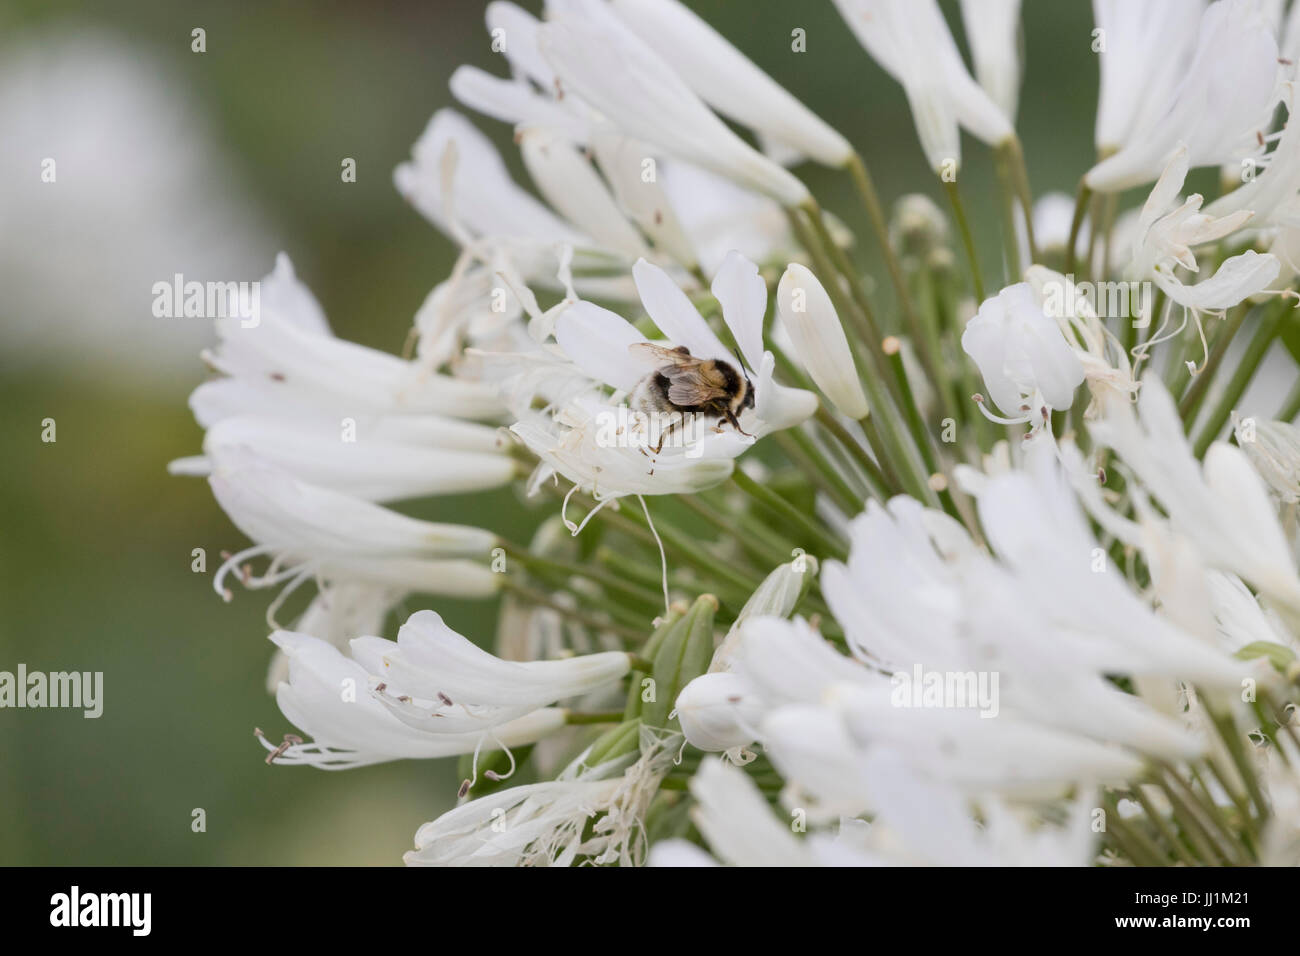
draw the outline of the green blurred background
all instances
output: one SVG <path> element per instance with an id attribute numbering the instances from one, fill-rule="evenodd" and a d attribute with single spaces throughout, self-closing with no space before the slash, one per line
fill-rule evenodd
<path id="1" fill-rule="evenodd" d="M 219 551 L 245 545 L 199 480 L 167 477 L 166 462 L 199 450 L 201 437 L 184 400 L 206 373 L 186 341 L 181 359 L 138 372 L 86 345 L 75 322 L 98 329 L 129 321 L 87 287 L 84 309 L 34 347 L 31 338 L 0 337 L 0 455 L 0 669 L 104 671 L 105 707 L 98 721 L 69 710 L 0 710 L 0 864 L 398 864 L 417 827 L 451 804 L 457 780 L 454 762 L 405 762 L 338 773 L 266 766 L 251 731 L 259 726 L 275 739 L 290 728 L 263 687 L 271 648 L 263 619 L 269 593 L 240 591 L 225 605 L 210 587 Z M 287 250 L 341 336 L 397 352 L 421 300 L 450 268 L 455 248 L 399 199 L 390 177 L 436 108 L 449 104 L 446 81 L 457 64 L 469 62 L 503 73 L 482 24 L 482 2 L 209 3 L 4 0 L 0 10 L 0 67 L 53 36 L 82 35 L 92 47 L 109 37 L 139 60 L 160 91 L 181 96 L 212 136 L 209 170 L 176 198 L 134 180 L 131 166 L 100 171 L 154 214 L 160 243 L 236 190 L 257 213 L 257 235 L 246 241 L 220 229 L 246 279 L 269 272 L 275 250 Z M 921 156 L 904 98 L 855 42 L 829 3 L 704 0 L 690 5 L 859 146 L 887 199 L 916 190 L 943 200 Z M 1035 190 L 1071 190 L 1091 160 L 1096 81 L 1088 3 L 1029 0 L 1024 14 L 1027 61 L 1019 122 Z M 967 139 L 960 182 L 992 269 L 998 248 L 994 177 L 987 150 Z M 417 513 L 486 525 L 522 538 L 536 517 L 505 493 L 429 503 Z M 18 328 L 51 288 L 78 282 L 62 267 L 54 275 L 28 268 L 3 276 L 0 327 Z M 862 231 L 845 178 L 809 166 L 800 172 L 826 205 Z M 494 608 L 444 603 L 437 608 L 464 633 L 491 639 Z M 42 122 L 54 130 L 75 120 L 54 111 L 38 118 L 18 161 L 35 171 L 43 153 Z M 526 181 L 504 125 L 481 119 L 521 181 Z M 109 245 L 142 239 L 135 219 L 104 229 Z M 30 242 L 0 210 L 1 244 Z M 357 159 L 358 181 L 340 182 L 341 158 Z M 208 574 L 191 572 L 191 550 L 207 549 Z M 40 442 L 41 420 L 57 419 L 57 443 Z M 807 30 L 807 54 L 790 52 L 793 28 Z M 175 321 L 156 320 L 148 335 L 180 335 Z M 190 52 L 193 28 L 206 29 L 206 53 Z M 206 810 L 207 832 L 191 832 L 192 809 Z M 116 156 L 107 142 L 91 141 L 89 156 Z M 148 282 L 138 290 L 139 314 L 148 320 Z M 955 6 L 944 7 L 960 38 Z"/>

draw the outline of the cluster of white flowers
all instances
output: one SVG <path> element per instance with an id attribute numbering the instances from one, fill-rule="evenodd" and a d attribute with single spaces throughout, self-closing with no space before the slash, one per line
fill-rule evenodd
<path id="1" fill-rule="evenodd" d="M 398 759 L 462 756 L 465 775 L 458 806 L 417 830 L 410 864 L 1056 865 L 1300 863 L 1300 740 L 1292 713 L 1300 692 L 1300 384 L 1269 407 L 1260 387 L 1266 355 L 1300 351 L 1294 285 L 1300 266 L 1300 128 L 1294 124 L 1300 2 L 1094 3 L 1101 78 L 1095 162 L 1074 196 L 1033 196 L 1017 130 L 1019 0 L 962 0 L 971 70 L 935 0 L 835 0 L 846 26 L 908 97 L 924 157 L 923 180 L 952 204 L 952 224 L 927 196 L 906 196 L 887 220 L 862 154 L 678 0 L 547 0 L 543 20 L 500 0 L 487 5 L 487 36 L 507 75 L 461 66 L 450 87 L 463 105 L 511 126 L 535 193 L 513 181 L 493 143 L 459 112 L 439 110 L 394 178 L 397 189 L 462 251 L 415 317 L 413 356 L 400 358 L 339 340 L 284 255 L 263 284 L 261 323 L 224 322 L 191 406 L 206 432 L 202 456 L 174 462 L 174 472 L 207 476 L 217 501 L 252 544 L 223 562 L 215 588 L 284 586 L 270 605 L 273 693 L 295 732 L 265 744 L 269 762 L 339 769 Z M 549 516 L 526 544 L 477 527 L 411 518 L 393 503 L 512 486 L 545 502 Z M 961 128 L 994 150 L 1001 175 L 1003 249 L 976 249 L 962 203 Z M 390 623 L 395 607 L 442 597 L 493 599 L 501 606 L 495 656 L 426 609 Z M 793 169 L 807 160 L 844 172 L 862 198 L 862 214 L 828 215 Z M 1190 168 L 1219 169 L 1218 197 L 1180 196 Z M 275 621 L 294 591 L 312 581 L 317 592 L 289 630 Z M 655 441 L 627 412 L 673 419 Z M 1138 209 L 1119 209 L 1121 191 L 1155 183 Z M 874 288 L 851 259 L 860 252 L 889 280 Z M 854 247 L 854 221 L 875 241 Z M 706 427 L 673 435 L 688 417 Z"/>

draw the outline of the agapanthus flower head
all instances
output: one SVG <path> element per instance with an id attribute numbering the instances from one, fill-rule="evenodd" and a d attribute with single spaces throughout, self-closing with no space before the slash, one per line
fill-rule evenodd
<path id="1" fill-rule="evenodd" d="M 342 769 L 398 759 L 463 758 L 462 786 L 416 834 L 410 865 L 1103 865 L 1295 861 L 1300 819 L 1295 729 L 1300 645 L 1300 393 L 1289 380 L 1268 394 L 1265 356 L 1295 349 L 1293 288 L 1300 264 L 1299 132 L 1272 109 L 1294 101 L 1299 18 L 1251 1 L 1094 3 L 1101 82 L 1093 168 L 1034 170 L 1034 183 L 1083 175 L 1077 195 L 1035 195 L 1016 128 L 1023 55 L 1017 0 L 963 0 L 970 70 L 935 0 L 836 0 L 843 21 L 906 95 L 929 168 L 940 174 L 951 214 L 917 191 L 886 207 L 867 168 L 883 145 L 859 153 L 848 140 L 679 0 L 548 0 L 543 20 L 506 1 L 486 7 L 499 72 L 462 65 L 449 82 L 459 103 L 511 127 L 530 188 L 467 117 L 439 109 L 393 178 L 401 194 L 459 247 L 455 264 L 417 310 L 409 359 L 340 341 L 284 256 L 264 284 L 260 324 L 221 319 L 207 360 L 219 376 L 193 392 L 204 455 L 173 463 L 173 471 L 207 476 L 217 502 L 252 545 L 222 562 L 215 585 L 282 586 L 268 617 L 314 581 L 289 629 L 274 624 L 271 685 L 292 733 L 262 741 L 270 762 Z M 1003 241 L 991 250 L 963 204 L 960 129 L 993 150 Z M 848 176 L 863 208 L 826 210 L 802 177 L 805 158 Z M 496 627 L 460 634 L 448 599 L 497 601 Z M 1241 164 L 1244 180 L 1182 197 L 1191 168 Z M 533 507 L 516 515 L 509 497 L 447 498 L 509 488 Z M 1124 190 L 1155 183 L 1136 204 Z"/>

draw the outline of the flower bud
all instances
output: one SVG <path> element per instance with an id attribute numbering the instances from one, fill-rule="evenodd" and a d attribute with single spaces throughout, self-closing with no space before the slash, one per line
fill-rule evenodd
<path id="1" fill-rule="evenodd" d="M 676 714 L 687 740 L 701 751 L 718 752 L 746 746 L 754 741 L 756 727 L 763 711 L 753 689 L 745 679 L 734 673 L 719 672 L 701 675 L 685 686 L 675 702 Z"/>
<path id="2" fill-rule="evenodd" d="M 846 335 L 828 295 L 813 273 L 802 265 L 790 264 L 778 285 L 778 307 L 781 320 L 793 343 L 796 354 L 813 380 L 839 411 L 855 419 L 865 417 L 868 408 Z"/>
<path id="3" fill-rule="evenodd" d="M 962 348 L 977 364 L 992 399 L 1003 413 L 1020 421 L 1027 421 L 1037 411 L 1022 409 L 1024 402 L 1036 393 L 1052 409 L 1068 408 L 1072 404 L 1074 389 L 1084 381 L 1084 368 L 1055 322 L 1047 315 L 1027 283 L 1016 283 L 987 299 L 967 324 L 962 336 Z"/>

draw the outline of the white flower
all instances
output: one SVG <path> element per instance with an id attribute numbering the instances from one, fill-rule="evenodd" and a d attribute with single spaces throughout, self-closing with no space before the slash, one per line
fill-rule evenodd
<path id="1" fill-rule="evenodd" d="M 1140 481 L 1143 488 L 1159 501 L 1176 529 L 1196 545 L 1207 565 L 1237 574 L 1294 613 L 1300 614 L 1300 578 L 1264 485 L 1242 450 L 1223 443 L 1212 444 L 1200 465 L 1188 445 L 1177 409 L 1159 377 L 1149 373 L 1144 379 L 1136 417 L 1131 408 L 1116 406 L 1091 429 L 1096 440 L 1116 450 Z"/>
<path id="2" fill-rule="evenodd" d="M 1014 130 L 1009 119 L 984 89 L 972 79 L 935 0 L 835 0 L 836 7 L 867 52 L 905 89 L 923 150 L 932 169 L 939 172 L 960 166 L 959 126 L 994 147 L 1014 137 Z"/>
<path id="3" fill-rule="evenodd" d="M 681 735 L 657 738 L 642 730 L 641 755 L 628 767 L 628 758 L 611 760 L 590 768 L 584 766 L 585 752 L 554 780 L 511 788 L 467 802 L 419 828 L 415 836 L 416 849 L 403 856 L 408 865 L 459 866 L 524 865 L 570 866 L 582 855 L 599 864 L 637 865 L 645 861 L 644 814 L 663 777 L 671 767 Z"/>
<path id="4" fill-rule="evenodd" d="M 628 655 L 617 650 L 550 661 L 507 661 L 490 654 L 447 626 L 435 611 L 425 610 L 413 614 L 399 630 L 397 643 L 374 637 L 359 637 L 351 642 L 353 656 L 368 672 L 377 676 L 376 698 L 400 720 L 413 727 L 433 733 L 453 733 L 492 728 L 563 699 L 580 696 L 617 681 L 631 669 Z"/>
<path id="5" fill-rule="evenodd" d="M 844 138 L 804 106 L 698 16 L 676 0 L 613 0 L 612 9 L 632 30 L 670 64 L 691 89 L 716 110 L 764 136 L 830 166 L 842 166 L 852 157 L 852 148 Z"/>
<path id="6" fill-rule="evenodd" d="M 842 413 L 854 419 L 861 419 L 867 414 L 868 408 L 849 343 L 830 298 L 814 274 L 801 264 L 791 264 L 782 276 L 778 288 L 778 312 L 781 321 L 792 342 L 795 353 L 812 379 Z"/>
<path id="7" fill-rule="evenodd" d="M 675 702 L 675 712 L 687 741 L 698 749 L 711 752 L 741 750 L 753 742 L 758 734 L 757 728 L 764 711 L 751 686 L 740 675 L 724 672 L 702 674 L 685 686 Z"/>
<path id="8" fill-rule="evenodd" d="M 1084 369 L 1055 322 L 1047 316 L 1027 283 L 1016 283 L 987 299 L 967 324 L 961 340 L 963 349 L 976 362 L 993 401 L 1012 422 L 1041 422 L 1040 405 L 1057 410 L 1072 405 L 1074 389 L 1084 381 Z"/>
<path id="9" fill-rule="evenodd" d="M 1193 310 L 1216 311 L 1226 309 L 1267 288 L 1278 276 L 1280 264 L 1274 256 L 1249 251 L 1225 260 L 1212 277 L 1194 285 L 1185 285 L 1175 276 L 1176 267 L 1181 266 L 1195 272 L 1199 267 L 1190 247 L 1223 238 L 1242 227 L 1253 214 L 1244 208 L 1219 219 L 1201 211 L 1202 197 L 1195 193 L 1178 206 L 1177 199 L 1188 170 L 1188 149 L 1180 143 L 1142 208 L 1130 274 L 1141 277 L 1151 276 L 1172 300 Z"/>
<path id="10" fill-rule="evenodd" d="M 1019 28 L 1021 0 L 962 0 L 960 5 L 963 24 L 970 42 L 976 77 L 980 84 L 1009 120 L 1014 121 L 1017 111 L 1021 68 L 1017 41 Z"/>
<path id="11" fill-rule="evenodd" d="M 1098 33 L 1095 40 L 1100 70 L 1100 90 L 1096 115 L 1095 144 L 1100 155 L 1116 152 L 1159 119 L 1184 76 L 1194 51 L 1203 7 L 1200 0 L 1148 0 L 1136 3 L 1119 0 L 1093 0 L 1092 4 Z"/>
<path id="12" fill-rule="evenodd" d="M 584 236 L 514 182 L 492 143 L 465 118 L 449 108 L 437 111 L 412 149 L 412 159 L 396 167 L 393 180 L 399 192 L 437 227 L 464 244 L 479 238 L 509 238 L 524 240 L 547 248 L 565 244 L 576 246 L 587 244 Z"/>
<path id="13" fill-rule="evenodd" d="M 1238 444 L 1270 489 L 1283 503 L 1292 504 L 1300 502 L 1300 429 L 1290 422 L 1252 420 L 1253 433 L 1248 432 L 1243 421 L 1238 421 L 1235 426 Z"/>
<path id="14" fill-rule="evenodd" d="M 1070 278 L 1036 263 L 1026 270 L 1025 279 L 1048 314 L 1055 318 L 1068 344 L 1082 365 L 1085 381 L 1094 399 L 1085 414 L 1090 418 L 1096 417 L 1112 401 L 1129 402 L 1140 386 L 1133 377 L 1133 366 L 1122 344 L 1101 319 L 1085 294 Z M 1124 303 L 1130 313 L 1136 315 L 1143 307 L 1139 291 L 1127 287 Z"/>
<path id="15" fill-rule="evenodd" d="M 768 195 L 788 206 L 799 205 L 809 197 L 806 187 L 790 173 L 750 147 L 713 114 L 667 62 L 614 17 L 613 13 L 598 3 L 569 4 L 539 30 L 538 46 L 564 88 L 573 90 L 626 136 L 651 144 L 673 155 L 711 170 Z"/>
<path id="16" fill-rule="evenodd" d="M 566 139 L 543 129 L 522 129 L 518 135 L 524 162 L 539 190 L 553 207 L 561 212 L 591 235 L 597 244 L 633 260 L 650 252 L 645 241 L 622 213 L 608 188 L 590 162 Z"/>
<path id="17" fill-rule="evenodd" d="M 765 259 L 774 248 L 784 248 L 789 242 L 789 224 L 779 204 L 691 163 L 661 155 L 665 149 L 626 136 L 559 80 L 538 48 L 539 21 L 513 4 L 497 0 L 487 6 L 487 24 L 493 35 L 507 38 L 503 51 L 515 77 L 503 80 L 472 66 L 459 67 L 451 78 L 451 91 L 461 102 L 492 117 L 515 125 L 521 143 L 538 134 L 590 151 L 620 212 L 653 242 L 655 252 L 689 269 L 699 264 L 709 273 L 718 267 L 727 251 L 737 247 L 752 259 Z M 608 201 L 591 179 L 575 166 L 573 181 L 597 209 L 584 209 L 581 202 L 553 180 L 554 170 L 532 170 L 548 200 L 597 238 L 604 235 L 615 240 L 614 248 L 632 252 L 627 231 L 611 220 Z M 594 290 L 600 279 L 584 276 L 578 280 L 583 290 Z M 597 22 L 610 24 L 609 12 L 597 7 Z M 626 27 L 614 20 L 613 29 L 625 32 Z"/>
<path id="18" fill-rule="evenodd" d="M 734 866 L 809 866 L 814 862 L 809 844 L 796 837 L 788 824 L 778 820 L 771 807 L 745 772 L 718 760 L 705 759 L 689 785 L 697 803 L 691 812 L 691 818 L 713 852 L 723 863 Z"/>
<path id="19" fill-rule="evenodd" d="M 246 328 L 238 318 L 219 319 L 216 324 L 220 343 L 215 350 L 203 352 L 204 360 L 216 370 L 247 385 L 244 389 L 224 388 L 220 401 L 205 402 L 208 392 L 197 392 L 204 404 L 196 409 L 203 425 L 237 411 L 268 410 L 326 412 L 339 415 L 425 414 L 470 419 L 493 418 L 505 410 L 491 385 L 434 374 L 396 356 L 333 337 L 315 297 L 296 278 L 287 255 L 279 255 L 274 271 L 262 281 L 260 322 Z"/>
<path id="20" fill-rule="evenodd" d="M 1300 121 L 1294 121 L 1300 102 L 1300 86 L 1293 80 L 1284 86 L 1288 119 L 1281 133 L 1268 136 L 1277 139 L 1276 148 L 1269 154 L 1255 158 L 1236 172 L 1235 178 L 1243 180 L 1237 187 L 1225 193 L 1207 207 L 1206 214 L 1213 217 L 1227 217 L 1246 209 L 1255 214 L 1250 220 L 1252 227 L 1276 226 L 1295 231 L 1300 225 Z"/>
<path id="21" fill-rule="evenodd" d="M 803 422 L 816 408 L 816 397 L 807 392 L 782 386 L 773 380 L 774 357 L 763 349 L 762 323 L 766 305 L 766 288 L 753 263 L 732 252 L 724 262 L 713 283 L 714 294 L 747 366 L 740 369 L 753 389 L 753 407 L 743 407 L 736 416 L 745 435 L 726 425 L 689 430 L 651 455 L 644 450 L 645 442 L 624 440 L 626 428 L 618 427 L 619 404 L 589 395 L 566 402 L 549 421 L 524 416 L 512 429 L 553 469 L 602 500 L 628 494 L 664 494 L 699 489 L 726 479 L 731 474 L 731 460 L 747 449 L 756 437 Z M 629 396 L 658 365 L 631 347 L 649 340 L 618 315 L 584 301 L 568 306 L 556 320 L 555 335 L 560 351 L 592 380 Z M 667 339 L 666 347 L 685 346 L 695 358 L 721 360 L 735 368 L 737 357 L 725 348 L 681 289 L 665 271 L 641 259 L 632 270 L 645 310 Z"/>
<path id="22" fill-rule="evenodd" d="M 387 614 L 406 595 L 404 591 L 371 584 L 348 581 L 326 587 L 315 596 L 290 630 L 311 635 L 341 650 L 358 634 L 380 634 Z M 268 667 L 267 681 L 268 691 L 274 695 L 280 682 L 290 679 L 288 657 L 283 648 L 277 648 Z"/>
<path id="23" fill-rule="evenodd" d="M 1096 192 L 1115 192 L 1153 180 L 1164 170 L 1180 141 L 1187 144 L 1190 166 L 1219 165 L 1242 157 L 1259 132 L 1267 128 L 1273 106 L 1278 52 L 1272 29 L 1252 0 L 1219 0 L 1206 9 L 1200 22 L 1195 49 L 1167 101 L 1152 115 L 1143 114 L 1117 152 L 1094 166 L 1085 176 L 1085 183 Z M 1163 55 L 1158 42 L 1155 47 L 1142 50 L 1138 56 L 1160 59 Z M 1145 99 L 1134 95 L 1135 86 L 1131 82 L 1114 95 Z M 1165 22 L 1153 24 L 1163 34 Z"/>
<path id="24" fill-rule="evenodd" d="M 500 747 L 514 747 L 532 743 L 565 725 L 564 711 L 556 709 L 539 709 L 521 718 L 490 728 L 464 732 L 436 733 L 418 729 L 398 719 L 366 690 L 372 678 L 367 669 L 331 644 L 304 633 L 277 631 L 270 638 L 288 657 L 288 678 L 276 688 L 276 700 L 284 716 L 313 740 L 279 747 L 262 737 L 263 746 L 274 753 L 275 763 L 304 764 L 324 769 L 343 769 L 399 759 L 423 759 L 474 753 L 487 742 Z"/>
<path id="25" fill-rule="evenodd" d="M 290 591 L 314 576 L 329 581 L 360 581 L 393 588 L 466 597 L 485 597 L 496 593 L 499 582 L 484 562 L 497 539 L 490 532 L 466 526 L 434 523 L 411 518 L 367 501 L 303 482 L 240 449 L 231 451 L 215 463 L 209 481 L 218 502 L 236 526 L 256 544 L 226 559 L 214 578 L 214 589 L 228 599 L 224 577 L 250 557 L 267 554 L 276 556 L 271 568 L 261 579 L 243 573 L 241 580 L 247 587 L 267 587 L 287 580 L 291 582 L 268 610 L 268 619 Z"/>

